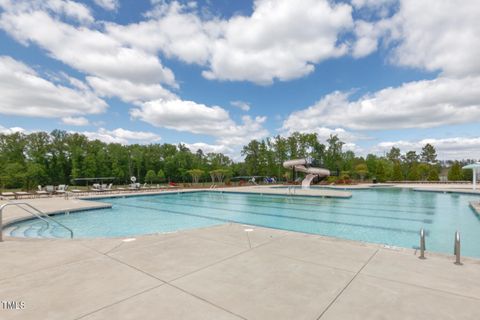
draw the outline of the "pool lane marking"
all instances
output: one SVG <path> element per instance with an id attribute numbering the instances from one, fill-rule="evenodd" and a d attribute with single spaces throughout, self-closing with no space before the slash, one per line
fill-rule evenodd
<path id="1" fill-rule="evenodd" d="M 293 204 L 305 206 L 318 205 L 332 204 L 336 207 L 340 208 L 361 209 L 372 209 L 372 208 L 364 206 L 343 206 L 337 204 L 342 204 L 345 202 L 339 202 L 324 200 L 326 201 L 304 201 L 300 202 L 294 200 L 299 200 L 291 197 L 287 197 L 282 199 L 284 199 L 290 202 L 289 204 Z M 379 209 L 383 207 L 387 207 L 387 205 L 380 205 L 379 207 L 377 202 L 377 208 L 373 208 L 378 209 L 384 211 L 394 212 L 411 213 L 425 215 L 433 215 L 436 213 L 432 210 L 428 210 L 431 212 L 424 212 L 405 210 Z M 278 203 L 285 203 L 280 201 L 273 201 L 257 199 L 248 199 L 249 201 L 254 202 L 269 203 L 273 202 Z M 182 199 L 189 198 L 200 198 L 196 195 L 189 196 L 183 196 Z M 421 209 L 420 208 L 430 209 L 429 207 L 407 206 L 406 207 Z M 349 203 L 363 205 L 361 204 L 369 205 L 364 203 L 349 201 Z M 264 197 L 263 198 L 275 199 L 276 200 L 281 197 Z M 167 197 L 170 199 L 179 199 L 176 197 Z M 226 193 L 230 195 L 234 193 Z M 388 205 L 390 207 L 394 205 Z"/>
<path id="2" fill-rule="evenodd" d="M 272 214 L 258 213 L 254 213 L 242 211 L 239 213 L 245 213 L 254 215 L 267 216 L 296 220 L 337 225 L 345 225 L 349 226 L 362 228 L 367 229 L 379 229 L 387 231 L 392 231 L 402 233 L 407 233 L 416 234 L 419 232 L 416 230 L 412 230 L 396 228 L 368 225 L 349 223 L 342 222 L 342 223 L 324 220 L 316 219 L 302 218 L 290 216 L 276 215 Z M 267 225 L 267 224 L 254 223 L 243 221 L 214 217 L 196 214 L 156 208 L 133 205 L 122 204 L 123 206 L 150 210 L 160 212 L 164 212 L 183 215 L 192 216 L 201 218 L 214 220 L 224 222 L 242 223 L 246 223 L 263 227 L 279 229 L 281 230 L 298 231 L 305 233 L 318 234 L 302 230 L 294 229 L 290 229 L 278 226 Z M 185 206 L 183 207 L 188 207 L 195 208 L 195 206 Z M 220 210 L 228 211 L 224 209 L 220 209 Z M 232 211 L 231 209 L 228 210 Z"/>
<path id="3" fill-rule="evenodd" d="M 323 198 L 322 196 L 318 196 L 318 201 L 315 201 L 315 198 L 311 196 L 290 196 L 287 194 L 278 194 L 274 195 L 264 194 L 261 197 L 271 199 L 281 199 L 287 197 L 293 200 L 302 200 L 302 203 L 313 203 L 322 204 L 326 202 L 343 203 L 365 204 L 367 205 L 371 204 L 387 206 L 396 206 L 400 202 L 405 202 L 411 199 L 401 198 L 399 202 L 385 202 L 381 203 L 374 201 L 366 201 L 359 202 L 354 199 L 356 198 L 339 198 L 329 197 Z M 221 193 L 217 191 L 213 192 L 206 191 L 205 193 L 213 195 L 214 194 L 226 194 L 238 197 L 245 196 L 257 196 L 261 193 L 251 193 L 233 192 L 225 191 Z M 409 205 L 401 204 L 406 207 L 411 208 L 436 209 L 436 206 L 427 206 Z M 200 193 L 185 193 L 180 196 L 185 197 L 197 196 Z M 168 195 L 176 198 L 179 195 L 175 194 L 176 195 Z"/>
<path id="4" fill-rule="evenodd" d="M 303 212 L 311 213 L 313 212 L 322 214 L 339 215 L 357 217 L 364 217 L 384 219 L 392 220 L 405 221 L 417 222 L 429 224 L 433 222 L 431 219 L 423 219 L 405 218 L 393 217 L 389 216 L 361 214 L 356 214 L 345 212 L 332 212 L 324 210 L 313 210 L 301 209 L 297 208 L 293 209 L 277 206 L 272 206 L 258 205 L 252 206 L 247 203 L 237 202 L 230 202 L 230 204 L 241 204 L 245 205 L 249 207 L 249 209 L 257 207 L 268 208 L 272 209 L 295 210 Z M 198 205 L 196 201 L 187 199 L 182 199 L 182 202 L 187 201 L 191 203 L 195 203 L 195 207 L 199 207 L 208 209 L 221 210 L 228 210 L 241 213 L 245 212 L 250 213 L 258 213 L 255 211 L 239 210 L 227 208 L 218 208 L 202 205 Z M 150 203 L 162 203 L 173 204 L 181 206 L 186 206 L 181 203 L 172 202 L 161 200 L 145 200 L 143 199 L 139 201 Z M 229 203 L 209 200 L 212 202 L 228 205 Z"/>

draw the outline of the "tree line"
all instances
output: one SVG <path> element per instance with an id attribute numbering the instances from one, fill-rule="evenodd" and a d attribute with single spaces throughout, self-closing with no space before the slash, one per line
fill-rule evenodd
<path id="1" fill-rule="evenodd" d="M 80 184 L 77 178 L 114 177 L 114 183 L 121 184 L 130 183 L 130 176 L 135 176 L 138 182 L 158 183 L 163 182 L 189 182 L 194 176 L 196 181 L 209 179 L 213 176 L 229 177 L 235 174 L 242 174 L 238 164 L 234 163 L 229 157 L 219 153 L 210 153 L 204 154 L 201 149 L 193 153 L 184 145 L 160 144 L 138 145 L 123 145 L 116 143 L 105 143 L 98 140 L 91 141 L 81 134 L 55 130 L 49 134 L 44 132 L 37 132 L 29 134 L 18 133 L 8 134 L 0 134 L 0 184 L 2 188 L 21 188 L 34 189 L 37 185 Z"/>
<path id="2" fill-rule="evenodd" d="M 315 133 L 306 134 L 294 133 L 288 137 L 278 136 L 259 141 L 253 140 L 243 148 L 242 154 L 245 158 L 244 166 L 248 174 L 282 177 L 288 180 L 292 178 L 292 171 L 283 168 L 282 163 L 287 159 L 308 158 L 313 159 L 312 165 L 329 169 L 333 175 L 328 178 L 331 182 L 339 180 L 360 180 L 371 179 L 379 182 L 394 181 L 439 181 L 440 173 L 449 168 L 448 181 L 472 180 L 472 171 L 460 169 L 465 164 L 474 161 L 470 160 L 461 162 L 455 161 L 450 161 L 443 164 L 437 160 L 436 148 L 430 144 L 426 144 L 418 155 L 416 151 L 409 151 L 402 154 L 399 148 L 393 147 L 383 156 L 369 154 L 365 157 L 357 156 L 350 150 L 344 150 L 345 143 L 340 140 L 337 135 L 332 135 L 326 140 L 326 144 L 321 143 Z"/>
<path id="3" fill-rule="evenodd" d="M 383 156 L 370 154 L 365 157 L 357 156 L 350 150 L 344 150 L 345 144 L 335 135 L 331 135 L 324 145 L 315 134 L 307 134 L 295 133 L 288 137 L 277 136 L 259 141 L 254 139 L 242 148 L 243 162 L 235 162 L 227 156 L 220 153 L 205 153 L 201 150 L 193 152 L 184 145 L 162 144 L 134 145 L 124 145 L 116 143 L 107 143 L 96 140 L 92 141 L 82 134 L 55 130 L 49 134 L 45 132 L 0 134 L 0 184 L 1 188 L 19 188 L 34 189 L 37 185 L 54 184 L 79 184 L 78 178 L 113 177 L 116 184 L 128 184 L 131 176 L 135 176 L 139 182 L 157 183 L 166 182 L 199 182 L 206 181 L 221 182 L 237 176 L 267 176 L 279 179 L 292 180 L 292 171 L 284 168 L 281 164 L 288 159 L 309 158 L 313 160 L 313 165 L 329 169 L 333 174 L 329 181 L 375 179 L 380 182 L 409 180 L 414 181 L 424 180 L 437 181 L 441 172 L 446 167 L 438 161 L 435 147 L 429 144 L 425 145 L 420 154 L 410 150 L 403 155 L 396 146 Z M 461 169 L 462 162 L 450 162 L 448 180 L 471 180 L 471 171 Z"/>

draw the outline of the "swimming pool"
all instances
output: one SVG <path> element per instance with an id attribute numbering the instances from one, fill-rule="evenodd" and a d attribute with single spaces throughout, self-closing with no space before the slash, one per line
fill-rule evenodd
<path id="1" fill-rule="evenodd" d="M 478 200 L 479 196 L 458 194 L 448 194 L 428 192 L 416 192 L 409 189 L 392 188 L 388 189 L 352 190 L 353 197 L 348 199 L 331 198 L 297 197 L 234 193 L 198 192 L 103 199 L 113 205 L 112 209 L 95 210 L 86 212 L 54 216 L 57 220 L 73 229 L 76 238 L 109 237 L 123 237 L 172 231 L 211 226 L 231 222 L 316 234 L 410 248 L 418 247 L 419 231 L 423 226 L 427 235 L 427 250 L 437 252 L 452 253 L 454 234 L 457 229 L 461 234 L 463 255 L 480 257 L 480 218 L 468 205 L 469 201 Z M 37 220 L 27 220 L 8 227 L 6 232 L 12 236 L 35 237 L 68 237 L 68 233 L 63 229 L 52 224 L 49 229 L 44 222 Z"/>

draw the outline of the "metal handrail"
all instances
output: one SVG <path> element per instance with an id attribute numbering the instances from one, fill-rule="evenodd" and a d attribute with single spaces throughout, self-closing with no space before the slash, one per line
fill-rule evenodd
<path id="1" fill-rule="evenodd" d="M 425 232 L 423 228 L 420 231 L 420 254 L 419 259 L 425 259 L 425 248 L 426 250 L 425 241 Z"/>
<path id="2" fill-rule="evenodd" d="M 3 211 L 5 207 L 10 206 L 15 206 L 17 207 L 46 222 L 49 228 L 50 224 L 48 220 L 44 218 L 45 216 L 46 217 L 52 221 L 59 225 L 65 229 L 70 232 L 70 238 L 73 239 L 73 230 L 48 215 L 37 208 L 25 202 L 8 202 L 0 206 L 0 242 L 3 241 Z M 41 214 L 38 214 L 25 208 L 21 206 L 24 205 Z M 44 217 L 42 217 L 43 214 Z"/>
<path id="3" fill-rule="evenodd" d="M 455 264 L 458 265 L 462 265 L 460 258 L 460 251 L 461 247 L 460 242 L 460 234 L 457 230 L 455 233 L 454 246 L 454 254 L 456 258 Z"/>

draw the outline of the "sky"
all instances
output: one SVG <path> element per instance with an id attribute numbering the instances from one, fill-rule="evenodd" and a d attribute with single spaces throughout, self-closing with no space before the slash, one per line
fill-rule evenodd
<path id="1" fill-rule="evenodd" d="M 63 130 L 82 133 L 91 139 L 127 144 L 138 143 L 183 143 L 195 152 L 199 147 L 205 152 L 221 152 L 241 161 L 241 148 L 251 140 L 298 132 L 317 133 L 322 142 L 335 133 L 346 143 L 344 148 L 362 155 L 372 153 L 382 155 L 394 145 L 403 151 L 418 150 L 427 143 L 435 145 L 440 159 L 480 158 L 480 8 L 477 0 L 338 0 L 241 0 L 166 1 L 158 0 L 0 0 L 0 133 Z"/>

